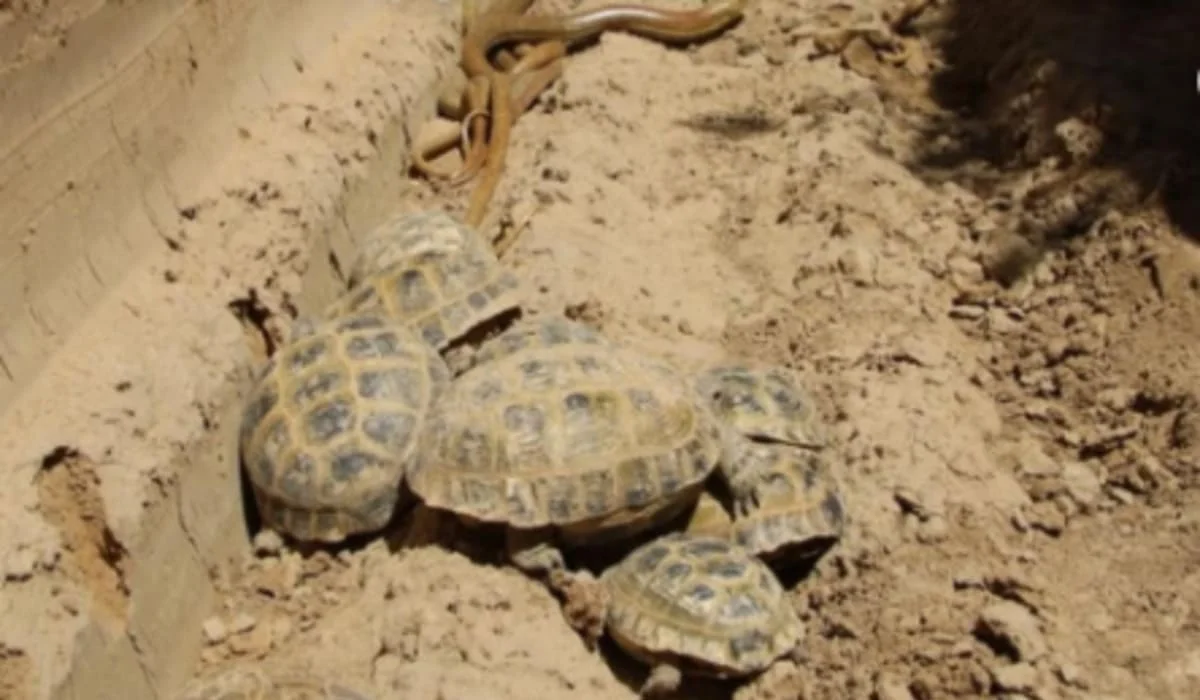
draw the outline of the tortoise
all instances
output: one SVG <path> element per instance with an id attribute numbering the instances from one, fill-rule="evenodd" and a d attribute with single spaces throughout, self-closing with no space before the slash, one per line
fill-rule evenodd
<path id="1" fill-rule="evenodd" d="M 176 696 L 176 700 L 372 700 L 368 696 L 349 687 L 303 672 L 268 672 L 257 666 L 237 666 L 232 668 L 203 677 L 190 683 Z"/>
<path id="2" fill-rule="evenodd" d="M 405 470 L 415 454 L 430 406 L 449 384 L 449 372 L 438 354 L 406 327 L 380 313 L 361 313 L 323 321 L 304 319 L 296 323 L 288 341 L 263 368 L 252 389 L 243 414 L 239 439 L 244 465 L 265 526 L 298 540 L 335 543 L 351 535 L 378 531 L 388 523 L 405 493 L 401 488 Z"/>
<path id="3" fill-rule="evenodd" d="M 787 445 L 773 444 L 752 444 L 747 449 L 758 479 L 756 504 L 732 516 L 711 491 L 703 493 L 691 515 L 687 527 L 688 532 L 727 538 L 771 564 L 785 565 L 814 560 L 840 539 L 846 524 L 845 510 L 838 490 L 821 455 Z"/>
<path id="4" fill-rule="evenodd" d="M 753 485 L 741 480 L 729 432 L 698 399 L 690 382 L 663 362 L 612 343 L 533 342 L 507 353 L 501 351 L 458 377 L 430 412 L 423 448 L 406 475 L 409 488 L 427 507 L 452 513 L 467 525 L 494 524 L 505 526 L 508 560 L 528 574 L 545 576 L 561 593 L 578 577 L 567 570 L 560 546 L 598 545 L 633 536 L 682 515 L 695 502 L 709 474 L 719 472 L 735 499 L 752 496 Z M 503 340 L 494 347 L 509 347 Z"/>
<path id="5" fill-rule="evenodd" d="M 820 450 L 828 444 L 812 399 L 795 373 L 781 367 L 759 367 L 731 364 L 714 367 L 700 376 L 696 386 L 722 420 L 747 439 L 741 443 L 742 470 L 754 474 L 755 503 L 744 503 L 731 515 L 710 489 L 700 498 L 687 526 L 689 532 L 726 537 L 772 563 L 784 564 L 813 559 L 841 538 L 845 525 L 845 511 L 837 485 Z"/>
<path id="6" fill-rule="evenodd" d="M 485 239 L 476 231 L 438 210 L 399 216 L 365 235 L 350 275 L 348 290 L 325 309 L 325 318 L 333 318 L 358 311 L 382 310 L 399 322 L 413 327 L 421 338 L 440 352 L 485 322 L 519 310 L 522 298 L 519 282 L 515 275 L 503 267 Z"/>
<path id="7" fill-rule="evenodd" d="M 726 539 L 688 533 L 671 533 L 642 545 L 601 574 L 600 584 L 606 595 L 605 628 L 617 646 L 634 658 L 653 668 L 642 690 L 643 696 L 676 691 L 685 674 L 721 678 L 744 678 L 762 672 L 783 656 L 798 658 L 804 628 L 781 583 L 764 563 Z"/>
<path id="8" fill-rule="evenodd" d="M 735 428 L 739 433 L 753 440 L 764 440 L 813 449 L 823 449 L 829 441 L 819 418 L 814 401 L 795 372 L 779 366 L 750 366 L 739 364 L 721 364 L 708 369 L 697 378 L 696 387 L 718 417 Z"/>

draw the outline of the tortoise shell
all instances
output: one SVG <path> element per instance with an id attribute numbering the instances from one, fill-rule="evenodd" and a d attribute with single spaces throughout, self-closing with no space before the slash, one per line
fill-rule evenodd
<path id="1" fill-rule="evenodd" d="M 408 329 L 379 314 L 361 314 L 315 324 L 298 323 L 289 342 L 264 367 L 248 398 L 240 431 L 242 458 L 265 525 L 301 541 L 337 542 L 349 535 L 382 529 L 397 508 L 405 468 L 412 459 L 431 404 L 449 383 L 448 371 L 440 357 Z"/>
<path id="2" fill-rule="evenodd" d="M 383 311 L 400 323 L 413 327 L 421 338 L 436 349 L 443 350 L 481 324 L 518 308 L 521 302 L 520 284 L 516 276 L 502 266 L 493 251 L 477 232 L 439 212 L 427 212 L 394 221 L 380 233 L 368 235 L 351 278 L 353 283 L 348 292 L 333 302 L 325 311 L 325 318 L 331 318 L 363 311 Z"/>
<path id="3" fill-rule="evenodd" d="M 426 255 L 449 256 L 459 254 L 463 249 L 473 246 L 477 247 L 484 243 L 481 236 L 472 228 L 464 225 L 442 210 L 425 210 L 401 214 L 366 232 L 356 243 L 357 252 L 353 260 L 347 281 L 350 288 L 356 287 L 366 278 L 390 267 Z"/>
<path id="4" fill-rule="evenodd" d="M 500 334 L 485 341 L 472 357 L 471 366 L 476 366 L 498 360 L 530 348 L 546 348 L 562 345 L 592 345 L 609 346 L 613 344 L 597 330 L 585 324 L 577 322 L 555 313 L 530 319 L 522 319 Z"/>
<path id="5" fill-rule="evenodd" d="M 699 375 L 696 382 L 698 391 L 704 396 L 717 416 L 743 435 L 753 439 L 767 440 L 814 449 L 823 448 L 827 443 L 827 436 L 817 411 L 815 402 L 797 374 L 783 367 L 754 367 L 739 365 L 721 365 L 707 370 Z"/>
<path id="6" fill-rule="evenodd" d="M 784 558 L 791 560 L 809 560 L 823 553 L 841 538 L 846 524 L 846 514 L 837 486 L 824 459 L 814 452 L 779 444 L 755 444 L 748 447 L 748 454 L 745 458 L 753 461 L 752 469 L 759 475 L 757 506 L 733 518 L 730 533 L 732 540 L 752 553 L 772 561 Z"/>
<path id="7" fill-rule="evenodd" d="M 259 668 L 246 666 L 229 669 L 195 680 L 176 696 L 176 700 L 372 700 L 368 696 L 327 679 L 322 679 L 302 672 L 272 673 Z"/>
<path id="8" fill-rule="evenodd" d="M 465 372 L 452 385 L 430 415 L 426 442 L 408 477 L 409 487 L 428 505 L 456 513 L 470 521 L 502 523 L 519 528 L 536 528 L 551 525 L 605 528 L 618 514 L 639 513 L 651 518 L 659 508 L 696 493 L 722 457 L 722 435 L 718 422 L 696 399 L 689 383 L 652 359 L 623 348 L 602 345 L 564 344 L 545 347 L 533 345 Z"/>
<path id="9" fill-rule="evenodd" d="M 651 665 L 667 663 L 687 674 L 724 678 L 744 677 L 760 672 L 797 647 L 803 635 L 803 627 L 780 582 L 765 564 L 726 539 L 674 532 L 643 545 L 601 575 L 601 582 L 611 597 L 606 628 L 618 646 L 633 657 Z"/>

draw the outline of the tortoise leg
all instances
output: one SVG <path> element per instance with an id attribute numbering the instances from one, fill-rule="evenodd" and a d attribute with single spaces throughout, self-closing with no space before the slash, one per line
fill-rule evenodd
<path id="1" fill-rule="evenodd" d="M 766 475 L 762 459 L 754 449 L 754 444 L 747 438 L 727 427 L 723 432 L 723 446 L 721 463 L 717 470 L 728 486 L 732 496 L 735 515 L 743 515 L 754 510 L 759 504 L 761 495 L 760 490 L 765 480 Z"/>
<path id="2" fill-rule="evenodd" d="M 594 649 L 603 633 L 606 625 L 610 602 L 608 590 L 587 571 L 563 574 L 561 580 L 554 586 L 563 598 L 563 614 L 569 625 L 580 634 L 589 649 Z"/>
<path id="3" fill-rule="evenodd" d="M 527 574 L 543 577 L 553 591 L 562 597 L 564 615 L 571 627 L 581 634 L 589 648 L 594 648 L 604 629 L 608 608 L 608 597 L 606 589 L 589 572 L 572 572 L 567 569 L 562 552 L 550 542 L 543 530 L 509 530 L 506 534 L 506 546 L 509 558 L 517 568 Z"/>
<path id="4" fill-rule="evenodd" d="M 516 567 L 529 575 L 543 577 L 553 580 L 558 574 L 566 572 L 565 560 L 560 550 L 552 544 L 546 532 L 542 530 L 525 530 L 510 528 L 506 533 L 506 547 L 509 558 Z"/>
<path id="5" fill-rule="evenodd" d="M 669 694 L 677 691 L 682 683 L 683 676 L 679 668 L 669 664 L 658 664 L 652 668 L 640 691 L 641 697 L 654 697 Z"/>

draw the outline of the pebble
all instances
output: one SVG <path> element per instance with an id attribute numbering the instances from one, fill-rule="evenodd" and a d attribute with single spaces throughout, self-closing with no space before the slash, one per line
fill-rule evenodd
<path id="1" fill-rule="evenodd" d="M 47 571 L 52 571 L 56 569 L 60 558 L 61 552 L 57 549 L 50 549 L 42 553 L 40 560 L 42 568 Z"/>
<path id="2" fill-rule="evenodd" d="M 274 556 L 279 554 L 283 546 L 283 541 L 280 535 L 272 530 L 262 530 L 254 537 L 253 544 L 254 553 L 258 556 Z"/>
<path id="3" fill-rule="evenodd" d="M 200 657 L 202 665 L 207 666 L 211 666 L 220 662 L 223 658 L 223 652 L 220 648 L 210 647 L 201 650 Z"/>
<path id="4" fill-rule="evenodd" d="M 889 672 L 881 672 L 875 678 L 872 700 L 914 700 L 914 697 L 910 691 L 907 684 L 899 678 Z"/>
<path id="5" fill-rule="evenodd" d="M 224 641 L 228 636 L 228 630 L 222 621 L 218 618 L 213 617 L 205 621 L 202 625 L 202 633 L 206 642 L 211 645 L 215 645 Z"/>
<path id="6" fill-rule="evenodd" d="M 837 263 L 839 271 L 858 286 L 868 286 L 872 283 L 874 275 L 873 270 L 875 262 L 870 253 L 862 248 L 855 247 L 845 251 L 838 259 Z"/>
<path id="7" fill-rule="evenodd" d="M 266 655 L 271 649 L 273 640 L 271 628 L 265 624 L 254 628 L 248 632 L 231 638 L 228 643 L 229 648 L 234 654 L 259 658 Z"/>
<path id="8" fill-rule="evenodd" d="M 18 582 L 30 579 L 33 575 L 37 560 L 35 553 L 29 549 L 20 549 L 10 554 L 4 563 L 4 576 L 6 580 Z"/>
<path id="9" fill-rule="evenodd" d="M 1078 667 L 1072 663 L 1064 662 L 1059 664 L 1056 670 L 1059 680 L 1066 685 L 1086 690 L 1088 686 L 1083 677 L 1082 673 Z"/>
<path id="10" fill-rule="evenodd" d="M 1028 663 L 1017 663 L 992 669 L 993 684 L 997 690 L 1021 693 L 1027 693 L 1033 691 L 1037 684 L 1038 674 L 1034 666 Z"/>
<path id="11" fill-rule="evenodd" d="M 1009 601 L 1002 601 L 988 606 L 981 612 L 977 621 L 977 632 L 985 643 L 999 642 L 1001 648 L 992 647 L 999 653 L 1014 653 L 1017 661 L 1033 662 L 1045 656 L 1049 650 L 1037 620 L 1029 610 L 1020 604 Z"/>
<path id="12" fill-rule="evenodd" d="M 1055 503 L 1048 501 L 1035 503 L 1028 508 L 1026 520 L 1030 526 L 1039 530 L 1051 536 L 1056 537 L 1062 534 L 1066 527 L 1066 517 Z"/>
<path id="13" fill-rule="evenodd" d="M 948 313 L 951 318 L 966 320 L 974 320 L 983 317 L 986 313 L 986 309 L 980 306 L 963 304 L 952 307 Z"/>
<path id="14" fill-rule="evenodd" d="M 1037 442 L 1029 438 L 1022 438 L 1014 448 L 1013 455 L 1017 462 L 1020 472 L 1024 475 L 1035 477 L 1051 477 L 1059 475 L 1063 469 L 1059 463 L 1049 456 Z"/>
<path id="15" fill-rule="evenodd" d="M 255 617 L 242 613 L 235 617 L 231 625 L 232 629 L 235 634 L 242 634 L 250 631 L 254 629 L 257 623 Z"/>
<path id="16" fill-rule="evenodd" d="M 302 562 L 293 554 L 288 554 L 277 559 L 264 561 L 262 568 L 255 577 L 255 588 L 260 592 L 278 599 L 285 599 L 291 596 L 299 581 L 302 573 Z"/>
<path id="17" fill-rule="evenodd" d="M 949 526 L 947 521 L 944 517 L 934 514 L 925 521 L 921 523 L 917 531 L 917 541 L 923 544 L 935 544 L 944 541 L 947 537 L 949 533 Z"/>
<path id="18" fill-rule="evenodd" d="M 1102 484 L 1099 478 L 1087 467 L 1077 462 L 1069 461 L 1062 466 L 1061 478 L 1068 494 L 1080 505 L 1089 506 L 1097 502 L 1102 494 Z"/>
<path id="19" fill-rule="evenodd" d="M 272 638 L 281 642 L 285 641 L 292 635 L 293 629 L 291 621 L 285 618 L 277 618 L 271 625 Z"/>

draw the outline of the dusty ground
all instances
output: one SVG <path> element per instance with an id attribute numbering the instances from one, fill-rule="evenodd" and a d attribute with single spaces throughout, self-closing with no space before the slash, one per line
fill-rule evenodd
<path id="1" fill-rule="evenodd" d="M 1200 386 L 1200 255 L 1152 205 L 1118 211 L 1072 177 L 1089 167 L 1091 131 L 1079 121 L 1049 131 L 1047 144 L 1005 163 L 933 157 L 966 148 L 968 140 L 928 92 L 942 57 L 932 46 L 935 29 L 836 42 L 839 27 L 883 25 L 877 16 L 897 3 L 875 0 L 848 14 L 828 2 L 759 0 L 742 24 L 709 45 L 683 52 L 615 34 L 571 58 L 565 76 L 519 124 L 496 210 L 530 225 L 507 261 L 522 274 L 536 310 L 564 310 L 646 350 L 691 366 L 726 357 L 784 363 L 807 375 L 837 436 L 836 453 L 852 529 L 793 596 L 809 626 L 806 664 L 782 664 L 743 688 L 700 688 L 706 694 L 752 698 L 1184 698 L 1200 679 L 1200 414 L 1193 387 Z M 431 548 L 389 554 L 383 545 L 306 559 L 266 543 L 247 565 L 211 567 L 219 609 L 184 635 L 203 645 L 201 672 L 246 661 L 311 666 L 378 694 L 420 698 L 633 697 L 637 670 L 582 648 L 549 595 L 511 570 L 477 566 L 459 555 Z M 10 539 L 0 604 L 6 618 L 33 623 L 40 605 L 120 621 L 129 602 L 121 562 L 133 526 L 108 522 L 115 503 L 175 483 L 175 475 L 129 457 L 207 429 L 213 406 L 190 407 L 167 389 L 146 393 L 143 377 L 215 370 L 220 361 L 163 352 L 177 363 L 163 371 L 144 358 L 110 383 L 120 404 L 25 420 L 46 443 L 24 452 L 49 456 L 29 492 L 14 487 Z M 222 224 L 231 216 L 313 205 L 295 183 L 334 160 L 347 170 L 383 112 L 406 100 L 378 93 L 370 75 L 396 70 L 414 45 L 363 67 L 348 48 L 331 69 L 360 75 L 339 92 L 302 85 L 294 102 L 313 138 L 250 131 L 248 152 L 290 152 L 292 169 L 275 167 L 260 192 L 243 172 L 194 195 L 186 230 L 190 256 L 166 270 L 202 290 L 218 286 L 220 266 L 250 258 L 220 285 L 267 279 L 260 302 L 275 317 L 288 315 L 310 256 L 292 238 L 249 227 L 223 252 Z M 241 379 L 254 357 L 233 317 L 206 292 L 191 307 L 163 289 L 139 295 L 141 313 L 175 324 L 209 318 L 232 374 Z M 17 632 L 7 623 L 0 628 L 0 695 L 14 698 L 44 690 L 58 638 Z M 391 209 L 462 206 L 466 192 L 397 184 L 378 193 Z M 176 417 L 131 418 L 178 408 L 200 423 L 164 436 Z M 107 409 L 128 412 L 115 456 L 112 447 Z M 342 95 L 357 90 L 379 101 L 351 110 Z M 91 347 L 114 347 L 111 327 Z M 1064 219 L 1080 234 L 1061 239 Z M 77 372 L 75 386 L 99 381 Z"/>

